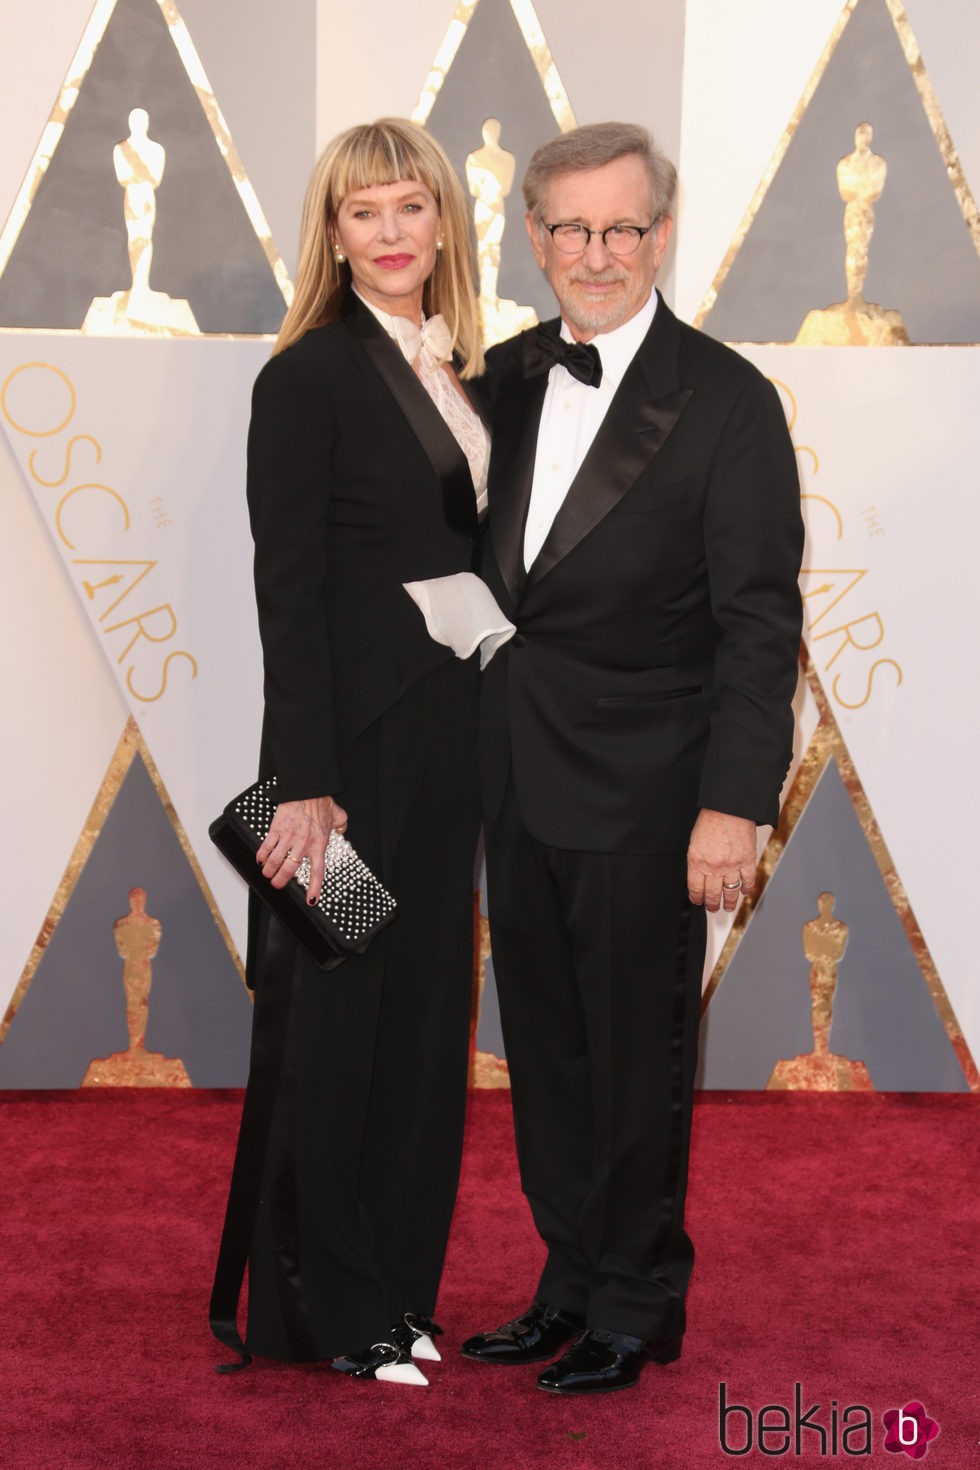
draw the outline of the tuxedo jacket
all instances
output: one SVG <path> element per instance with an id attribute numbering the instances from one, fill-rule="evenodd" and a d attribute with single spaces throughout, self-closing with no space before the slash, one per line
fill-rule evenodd
<path id="1" fill-rule="evenodd" d="M 280 800 L 332 795 L 343 790 L 343 752 L 356 737 L 393 704 L 412 682 L 455 655 L 429 637 L 422 615 L 401 584 L 472 569 L 476 518 L 473 484 L 465 456 L 398 347 L 362 303 L 352 296 L 342 318 L 310 331 L 263 367 L 254 386 L 248 444 L 247 496 L 255 549 L 254 572 L 264 667 L 265 714 L 260 772 L 277 775 Z"/>
<path id="2" fill-rule="evenodd" d="M 678 321 L 660 298 L 653 323 L 614 395 L 611 406 L 534 562 L 524 571 L 523 543 L 546 375 L 528 373 L 526 333 L 493 349 L 488 358 L 494 436 L 489 485 L 490 529 L 480 562 L 483 575 L 518 632 L 486 670 L 481 701 L 481 776 L 486 816 L 498 814 L 510 771 L 527 827 L 539 841 L 565 849 L 641 853 L 685 850 L 699 806 L 767 823 L 777 820 L 779 791 L 790 761 L 802 616 L 798 581 L 803 539 L 795 455 L 777 392 L 755 367 L 726 347 Z"/>

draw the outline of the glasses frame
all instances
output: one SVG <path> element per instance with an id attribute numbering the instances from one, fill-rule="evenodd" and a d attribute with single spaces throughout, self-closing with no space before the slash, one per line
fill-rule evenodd
<path id="1" fill-rule="evenodd" d="M 656 229 L 660 222 L 657 218 L 648 226 L 614 224 L 601 230 L 589 228 L 577 221 L 561 221 L 551 224 L 542 219 L 541 223 L 551 236 L 556 250 L 565 255 L 582 254 L 587 250 L 593 236 L 599 236 L 605 249 L 616 258 L 624 258 L 637 252 L 644 237 Z M 617 252 L 609 247 L 606 237 L 613 231 L 625 228 L 636 231 L 638 237 L 634 246 L 625 252 Z M 564 249 L 555 238 L 555 231 L 569 225 L 585 232 L 585 243 L 580 247 L 573 250 Z"/>

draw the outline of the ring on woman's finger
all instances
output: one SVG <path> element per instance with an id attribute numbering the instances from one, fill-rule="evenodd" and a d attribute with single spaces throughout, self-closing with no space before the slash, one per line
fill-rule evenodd
<path id="1" fill-rule="evenodd" d="M 291 850 L 287 850 L 284 861 L 288 860 L 299 866 L 301 860 Z"/>
<path id="2" fill-rule="evenodd" d="M 738 891 L 742 886 L 742 881 L 740 879 L 733 883 L 723 883 L 722 888 L 726 891 Z"/>

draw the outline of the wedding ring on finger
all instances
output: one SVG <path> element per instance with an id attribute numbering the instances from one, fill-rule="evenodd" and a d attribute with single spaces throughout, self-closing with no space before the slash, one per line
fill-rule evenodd
<path id="1" fill-rule="evenodd" d="M 740 879 L 732 883 L 723 883 L 722 886 L 723 890 L 728 891 L 736 891 L 742 888 L 742 881 Z"/>
<path id="2" fill-rule="evenodd" d="M 299 866 L 302 860 L 296 856 L 292 851 L 288 850 L 283 861 L 289 861 Z"/>

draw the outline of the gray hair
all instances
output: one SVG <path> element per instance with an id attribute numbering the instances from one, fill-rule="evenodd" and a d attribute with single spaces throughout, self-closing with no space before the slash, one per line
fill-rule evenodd
<path id="1" fill-rule="evenodd" d="M 646 166 L 650 176 L 653 223 L 658 222 L 671 214 L 675 198 L 677 177 L 675 167 L 657 145 L 648 129 L 636 124 L 608 122 L 583 126 L 561 134 L 540 146 L 532 156 L 522 184 L 527 209 L 533 218 L 540 219 L 548 186 L 553 179 L 563 174 L 596 170 L 622 157 L 636 155 Z"/>

